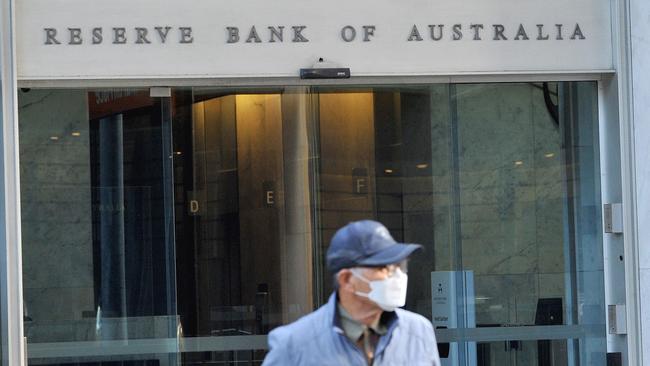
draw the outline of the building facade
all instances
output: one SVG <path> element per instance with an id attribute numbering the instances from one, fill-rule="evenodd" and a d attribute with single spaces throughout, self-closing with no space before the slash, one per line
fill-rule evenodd
<path id="1" fill-rule="evenodd" d="M 309 2 L 245 0 L 237 3 L 115 0 L 106 2 L 26 0 L 1 3 L 3 228 L 1 296 L 2 358 L 5 365 L 203 365 L 260 364 L 265 355 L 267 332 L 323 305 L 333 288 L 323 262 L 329 241 L 336 229 L 353 220 L 371 218 L 383 222 L 398 241 L 421 243 L 425 249 L 410 260 L 407 308 L 433 321 L 444 365 L 650 365 L 645 347 L 648 331 L 647 286 L 650 200 L 644 190 L 650 177 L 647 116 L 650 5 L 641 0 L 455 1 L 412 0 L 409 4 L 380 0 Z"/>

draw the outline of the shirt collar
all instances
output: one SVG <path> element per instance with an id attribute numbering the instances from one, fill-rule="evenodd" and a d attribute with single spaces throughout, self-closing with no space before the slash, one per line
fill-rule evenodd
<path id="1" fill-rule="evenodd" d="M 331 312 L 332 325 L 335 331 L 344 334 L 354 341 L 358 339 L 363 331 L 364 326 L 355 320 L 339 305 L 337 292 L 334 292 L 330 297 L 327 304 L 328 308 Z M 390 312 L 384 311 L 381 316 L 377 325 L 370 327 L 381 336 L 389 332 L 393 327 L 394 323 L 398 321 L 398 316 L 396 311 L 392 311 Z"/>

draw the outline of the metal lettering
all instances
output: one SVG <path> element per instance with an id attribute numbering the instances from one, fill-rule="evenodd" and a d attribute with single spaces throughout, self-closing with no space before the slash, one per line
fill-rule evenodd
<path id="1" fill-rule="evenodd" d="M 356 181 L 355 193 L 360 194 L 367 192 L 366 189 L 367 187 L 366 182 L 366 178 L 357 178 Z"/>
<path id="2" fill-rule="evenodd" d="M 272 207 L 275 205 L 276 201 L 276 182 L 274 181 L 263 181 L 262 184 L 262 191 L 264 192 L 264 196 L 263 200 L 267 207 Z"/>
<path id="3" fill-rule="evenodd" d="M 543 34 L 543 29 L 544 25 L 542 24 L 537 24 L 538 32 L 537 40 L 547 40 L 550 38 L 548 34 L 547 33 L 544 37 Z"/>
<path id="4" fill-rule="evenodd" d="M 439 35 L 437 36 L 435 35 L 435 31 L 436 25 L 429 25 L 430 31 L 430 35 L 432 39 L 432 40 L 437 41 L 441 40 L 443 36 L 443 29 L 444 25 L 441 24 L 437 25 L 437 26 L 439 30 Z"/>
<path id="5" fill-rule="evenodd" d="M 113 28 L 114 35 L 113 44 L 125 44 L 127 40 L 125 35 L 126 29 L 122 27 L 116 27 L 118 28 Z"/>
<path id="6" fill-rule="evenodd" d="M 304 26 L 292 26 L 292 28 L 294 32 L 294 37 L 292 41 L 293 42 L 309 42 L 309 40 L 302 35 L 301 32 L 308 27 Z"/>
<path id="7" fill-rule="evenodd" d="M 363 42 L 369 42 L 370 40 L 369 36 L 374 36 L 374 31 L 375 33 L 376 27 L 373 25 L 365 25 L 367 26 L 363 26 L 364 34 Z"/>
<path id="8" fill-rule="evenodd" d="M 227 43 L 235 43 L 239 42 L 240 38 L 239 33 L 239 28 L 237 27 L 226 27 L 228 34 Z"/>
<path id="9" fill-rule="evenodd" d="M 516 35 L 514 38 L 514 40 L 521 40 L 521 39 L 525 40 L 529 40 L 529 39 L 522 24 L 520 24 Z"/>
<path id="10" fill-rule="evenodd" d="M 245 42 L 248 43 L 250 43 L 254 41 L 256 43 L 260 43 L 262 42 L 258 34 L 257 33 L 255 26 L 252 26 L 250 30 L 249 35 Z"/>
<path id="11" fill-rule="evenodd" d="M 138 44 L 147 44 L 151 43 L 147 38 L 148 31 L 147 28 L 135 27 L 137 38 L 135 43 Z"/>
<path id="12" fill-rule="evenodd" d="M 576 37 L 581 40 L 587 39 L 586 38 L 583 34 L 579 26 L 580 25 L 576 23 L 576 25 L 573 34 L 573 35 L 569 38 L 573 40 L 577 38 Z"/>
<path id="13" fill-rule="evenodd" d="M 494 31 L 494 35 L 493 40 L 507 40 L 507 38 L 504 34 L 505 29 L 503 25 L 501 24 L 493 24 Z"/>
<path id="14" fill-rule="evenodd" d="M 342 39 L 346 42 L 350 42 L 354 40 L 356 36 L 356 31 L 353 26 L 348 25 L 348 26 L 343 27 L 341 31 L 341 35 Z"/>
<path id="15" fill-rule="evenodd" d="M 451 27 L 451 41 L 458 41 L 463 39 L 463 28 L 470 32 L 474 41 L 482 41 L 484 34 L 489 40 L 489 35 L 480 33 L 491 25 L 470 23 L 466 24 L 459 23 L 455 24 L 428 24 L 430 40 L 439 41 L 445 39 L 445 26 Z M 62 41 L 69 45 L 84 45 L 84 37 L 88 36 L 85 43 L 102 44 L 104 40 L 103 27 L 88 28 L 90 33 L 86 34 L 84 28 L 76 27 L 67 27 L 68 37 L 67 43 L 64 34 Z M 112 44 L 127 44 L 131 35 L 127 36 L 127 31 L 134 30 L 134 44 L 151 44 L 153 35 L 148 34 L 150 28 L 144 27 L 127 28 L 123 27 L 112 27 L 112 35 L 106 35 L 112 39 Z M 285 26 L 268 26 L 268 38 L 263 40 L 257 30 L 255 25 L 251 25 L 245 43 L 258 43 L 267 42 L 271 43 L 284 42 L 284 32 Z M 563 24 L 555 24 L 555 31 L 550 30 L 553 26 L 549 24 L 535 24 L 538 33 L 532 37 L 536 40 L 551 40 L 551 33 L 555 33 L 554 40 L 564 40 Z M 61 44 L 57 28 L 42 28 L 45 34 L 44 45 L 52 45 Z M 291 42 L 298 43 L 310 42 L 304 33 L 307 28 L 305 25 L 291 26 L 293 35 Z M 356 40 L 357 31 L 354 25 L 347 25 L 340 29 L 340 36 L 344 42 L 352 42 Z M 179 44 L 189 44 L 194 42 L 193 31 L 192 27 L 178 27 L 179 37 Z M 370 42 L 376 35 L 377 25 L 361 25 L 363 34 L 359 41 Z M 506 30 L 504 24 L 492 24 L 493 32 L 492 41 L 509 40 L 505 34 Z M 226 43 L 239 43 L 242 38 L 238 27 L 226 27 L 227 34 Z M 533 25 L 520 23 L 512 40 L 530 40 L 525 28 Z M 158 26 L 154 28 L 161 42 L 165 44 L 172 26 Z M 585 40 L 586 37 L 579 24 L 575 22 L 575 26 L 570 35 L 570 40 Z M 407 39 L 408 42 L 424 40 L 416 24 L 413 24 Z M 512 32 L 508 32 L 511 37 Z"/>
<path id="16" fill-rule="evenodd" d="M 471 23 L 470 28 L 474 30 L 474 35 L 473 40 L 481 40 L 480 35 L 480 29 L 482 29 L 484 28 L 483 24 L 472 24 Z"/>
<path id="17" fill-rule="evenodd" d="M 44 28 L 45 33 L 46 37 L 45 45 L 56 44 L 60 44 L 60 42 L 56 39 L 57 31 L 55 28 Z"/>
<path id="18" fill-rule="evenodd" d="M 355 194 L 368 194 L 368 168 L 357 167 L 352 169 L 353 184 L 352 191 Z"/>
<path id="19" fill-rule="evenodd" d="M 266 204 L 270 206 L 273 206 L 275 203 L 275 198 L 274 191 L 266 191 Z"/>
<path id="20" fill-rule="evenodd" d="M 159 26 L 158 26 L 154 28 L 157 32 L 159 36 L 162 43 L 164 44 L 166 41 L 167 36 L 171 28 L 170 26 L 165 26 L 164 28 Z"/>
<path id="21" fill-rule="evenodd" d="M 562 29 L 563 25 L 561 24 L 556 24 L 557 32 L 556 40 L 563 40 L 562 33 Z"/>
<path id="22" fill-rule="evenodd" d="M 194 39 L 192 35 L 192 27 L 179 27 L 180 35 L 181 33 L 180 43 L 183 44 L 188 44 L 193 43 Z"/>
<path id="23" fill-rule="evenodd" d="M 68 28 L 69 33 L 70 37 L 68 44 L 73 45 L 81 45 L 83 42 L 81 36 L 81 29 L 79 28 Z"/>
<path id="24" fill-rule="evenodd" d="M 458 41 L 456 40 L 461 40 L 463 36 L 462 33 L 461 28 L 462 30 L 462 25 L 460 24 L 454 24 L 452 28 L 453 34 L 452 40 Z"/>
<path id="25" fill-rule="evenodd" d="M 92 33 L 92 44 L 101 44 L 103 40 L 102 29 L 101 27 L 96 27 L 98 28 L 93 28 Z"/>
<path id="26" fill-rule="evenodd" d="M 412 29 L 408 38 L 407 41 L 422 41 L 423 39 L 421 36 L 419 31 L 416 25 L 413 25 Z"/>
<path id="27" fill-rule="evenodd" d="M 279 42 L 283 42 L 283 34 L 284 26 L 278 26 L 277 28 L 272 26 L 267 27 L 270 31 L 270 38 L 269 42 L 272 43 L 276 42 L 275 38 L 277 38 Z"/>

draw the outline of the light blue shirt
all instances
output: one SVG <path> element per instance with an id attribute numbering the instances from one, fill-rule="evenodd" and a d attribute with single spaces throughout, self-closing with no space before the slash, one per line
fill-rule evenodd
<path id="1" fill-rule="evenodd" d="M 269 335 L 268 339 L 270 350 L 264 361 L 263 366 L 316 365 L 350 365 L 367 366 L 367 361 L 361 350 L 344 334 L 337 311 L 337 297 L 335 292 L 330 297 L 327 303 L 315 311 L 288 325 L 276 328 Z M 420 315 L 398 308 L 387 323 L 388 330 L 379 340 L 375 351 L 374 366 L 390 365 L 441 366 L 434 333 L 431 322 Z"/>

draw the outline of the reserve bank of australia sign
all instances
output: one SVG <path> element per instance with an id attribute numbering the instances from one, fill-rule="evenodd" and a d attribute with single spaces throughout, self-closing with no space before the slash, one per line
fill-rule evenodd
<path id="1" fill-rule="evenodd" d="M 417 0 L 401 2 L 383 0 L 331 1 L 276 1 L 246 0 L 234 2 L 158 0 L 89 2 L 82 0 L 55 2 L 47 0 L 25 0 L 18 3 L 18 20 L 19 78 L 24 79 L 145 78 L 180 78 L 295 77 L 300 68 L 311 67 L 319 58 L 352 70 L 352 76 L 425 75 L 464 73 L 573 72 L 610 70 L 612 66 L 609 8 L 607 0 L 550 0 L 525 2 L 510 0 Z"/>
<path id="2" fill-rule="evenodd" d="M 193 28 L 189 26 L 181 27 L 165 26 L 151 27 L 132 27 L 127 35 L 127 27 L 112 27 L 106 30 L 102 27 L 95 27 L 85 30 L 81 28 L 71 27 L 60 29 L 49 27 L 43 28 L 44 45 L 83 45 L 85 39 L 87 43 L 95 45 L 101 44 L 106 41 L 116 45 L 125 44 L 130 41 L 135 44 L 144 45 L 152 44 L 152 40 L 157 43 L 166 44 L 172 30 L 176 33 L 170 41 L 185 44 L 194 43 Z M 407 42 L 417 42 L 425 40 L 440 41 L 445 40 L 445 29 L 448 30 L 448 40 L 459 41 L 465 36 L 463 31 L 468 32 L 472 40 L 479 41 L 486 39 L 497 41 L 518 40 L 527 41 L 532 39 L 527 35 L 531 28 L 536 29 L 532 34 L 534 40 L 542 41 L 555 40 L 585 40 L 586 38 L 578 22 L 568 33 L 564 28 L 564 24 L 555 24 L 551 31 L 552 39 L 546 24 L 537 24 L 527 30 L 524 24 L 520 24 L 507 37 L 505 25 L 501 24 L 488 25 L 489 30 L 485 30 L 485 24 L 469 24 L 464 30 L 462 24 L 449 25 L 441 24 L 426 25 L 424 32 L 420 31 L 417 25 L 413 25 L 408 33 L 408 37 L 404 37 Z M 285 28 L 287 28 L 287 42 L 296 43 L 308 42 L 306 25 L 292 26 L 261 26 L 259 32 L 257 26 L 253 25 L 244 29 L 243 37 L 239 27 L 233 26 L 225 27 L 225 43 L 232 44 L 241 42 L 254 44 L 267 42 L 272 43 L 285 43 Z M 342 28 L 339 33 L 341 41 L 352 42 L 357 39 L 357 30 L 354 26 L 348 25 Z M 360 39 L 364 42 L 370 42 L 376 37 L 377 25 L 362 25 Z"/>

